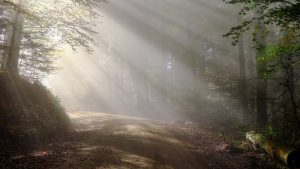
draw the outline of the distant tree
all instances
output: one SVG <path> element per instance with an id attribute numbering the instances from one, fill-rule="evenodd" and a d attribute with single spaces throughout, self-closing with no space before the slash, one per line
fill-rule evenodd
<path id="1" fill-rule="evenodd" d="M 259 128 L 263 128 L 267 126 L 268 122 L 268 109 L 267 102 L 268 82 L 266 78 L 264 73 L 266 72 L 267 63 L 263 61 L 259 61 L 259 56 L 260 54 L 264 54 L 264 50 L 266 47 L 266 38 L 265 33 L 266 29 L 264 25 L 259 22 L 257 24 L 256 34 L 255 39 L 256 37 L 258 44 L 259 42 L 259 46 L 256 51 L 257 64 L 256 68 L 257 68 L 256 89 L 256 117 L 257 123 Z"/>
<path id="2" fill-rule="evenodd" d="M 247 93 L 246 76 L 246 67 L 245 51 L 244 38 L 241 34 L 238 46 L 239 54 L 239 68 L 240 76 L 239 89 L 241 108 L 241 112 L 243 122 L 247 122 L 249 120 L 248 115 L 249 114 L 248 109 Z"/>

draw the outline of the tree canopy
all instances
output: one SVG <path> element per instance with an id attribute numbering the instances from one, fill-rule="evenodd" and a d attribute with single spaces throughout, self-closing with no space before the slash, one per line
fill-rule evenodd
<path id="1" fill-rule="evenodd" d="M 293 32 L 296 37 L 300 36 L 299 32 L 300 28 L 300 1 L 298 0 L 252 0 L 222 0 L 229 4 L 239 5 L 243 7 L 238 14 L 249 18 L 247 19 L 238 26 L 232 27 L 228 33 L 224 36 L 229 36 L 233 38 L 234 41 L 233 44 L 237 43 L 241 34 L 242 33 L 249 30 L 253 22 L 257 21 L 263 23 L 267 25 L 274 25 L 280 28 L 281 31 L 287 31 Z"/>
<path id="2" fill-rule="evenodd" d="M 94 30 L 96 24 L 96 19 L 99 15 L 97 11 L 99 4 L 102 0 L 71 0 L 67 1 L 59 0 L 50 0 L 34 1 L 30 0 L 22 1 L 7 1 L 2 0 L 0 3 L 1 9 L 1 35 L 4 41 L 0 44 L 2 51 L 1 50 L 2 65 L 5 65 L 4 61 L 9 59 L 9 49 L 12 49 L 12 32 L 20 33 L 22 37 L 20 44 L 19 42 L 20 50 L 18 60 L 18 68 L 21 74 L 32 79 L 37 79 L 52 72 L 56 69 L 53 63 L 60 52 L 59 52 L 64 45 L 70 45 L 74 51 L 79 47 L 85 47 L 89 52 L 92 51 L 91 46 L 96 44 L 93 38 L 93 36 L 98 33 Z"/>

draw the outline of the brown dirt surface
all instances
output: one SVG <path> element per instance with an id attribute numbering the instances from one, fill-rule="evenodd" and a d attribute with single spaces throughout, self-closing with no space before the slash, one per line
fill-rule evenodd
<path id="1" fill-rule="evenodd" d="M 54 143 L 46 146 L 36 151 L 8 158 L 3 158 L 0 164 L 0 168 L 9 169 L 276 169 L 285 167 L 267 158 L 265 154 L 257 151 L 239 149 L 226 142 L 222 137 L 214 132 L 195 127 L 191 124 L 163 122 L 146 119 L 101 113 L 85 112 L 75 112 L 69 114 L 75 127 L 75 131 L 70 135 L 60 139 Z"/>

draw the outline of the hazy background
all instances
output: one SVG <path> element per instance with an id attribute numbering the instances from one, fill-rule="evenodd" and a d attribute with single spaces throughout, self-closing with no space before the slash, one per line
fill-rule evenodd
<path id="1" fill-rule="evenodd" d="M 227 91 L 225 87 L 235 88 L 234 82 L 230 81 L 231 86 L 227 86 L 226 81 L 233 80 L 237 80 L 239 74 L 238 59 L 238 48 L 231 46 L 230 40 L 222 37 L 231 26 L 237 24 L 238 19 L 236 15 L 237 10 L 230 8 L 220 0 L 109 0 L 108 3 L 103 4 L 97 29 L 100 34 L 95 38 L 99 44 L 91 55 L 80 49 L 75 54 L 67 46 L 64 52 L 64 56 L 58 60 L 58 64 L 64 68 L 45 80 L 46 85 L 52 89 L 60 98 L 68 111 L 82 110 L 123 114 L 167 120 L 195 120 L 211 114 L 234 113 L 239 109 L 237 100 L 232 93 Z"/>

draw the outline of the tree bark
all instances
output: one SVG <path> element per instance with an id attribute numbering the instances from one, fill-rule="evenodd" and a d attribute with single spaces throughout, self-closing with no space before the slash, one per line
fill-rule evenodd
<path id="1" fill-rule="evenodd" d="M 288 103 L 291 103 L 289 104 L 288 105 L 288 110 L 291 110 L 288 112 L 293 112 L 292 114 L 298 128 L 300 129 L 300 121 L 298 115 L 298 106 L 296 101 L 295 90 L 295 83 L 294 76 L 295 78 L 293 66 L 290 64 L 292 64 L 291 59 L 292 58 L 288 57 L 287 62 L 288 62 L 285 69 L 286 73 L 286 85 L 289 97 Z"/>
<path id="2" fill-rule="evenodd" d="M 9 74 L 13 75 L 17 75 L 19 74 L 18 70 L 19 71 L 18 67 L 20 55 L 21 44 L 23 28 L 24 21 L 24 17 L 22 13 L 21 13 L 19 9 L 16 9 L 15 12 L 12 27 L 8 29 L 11 29 L 11 31 L 9 31 L 11 34 L 12 35 L 8 37 L 11 37 L 9 47 L 9 49 L 6 62 L 6 68 Z M 18 4 L 19 6 L 19 8 L 21 8 L 23 3 L 22 0 L 19 0 Z"/>
<path id="3" fill-rule="evenodd" d="M 244 39 L 242 34 L 240 37 L 240 38 L 238 46 L 239 52 L 239 62 L 240 80 L 239 89 L 241 112 L 242 122 L 246 123 L 249 120 L 248 115 L 248 110 L 247 93 L 246 79 L 245 62 L 244 44 Z"/>
<path id="4" fill-rule="evenodd" d="M 253 132 L 247 132 L 246 135 L 246 139 L 250 141 L 254 145 L 263 149 L 272 157 L 280 160 L 287 164 L 290 168 L 299 168 L 300 166 L 300 150 L 298 150 L 293 147 L 265 138 L 262 134 L 260 134 Z"/>
<path id="5" fill-rule="evenodd" d="M 258 127 L 262 129 L 263 128 L 268 124 L 268 120 L 267 103 L 267 92 L 268 86 L 267 88 L 268 83 L 266 79 L 264 77 L 264 73 L 266 69 L 266 65 L 267 66 L 265 61 L 262 61 L 262 63 L 257 62 L 257 70 L 256 89 L 256 111 L 257 115 L 256 118 Z M 259 44 L 259 49 L 257 50 L 257 54 L 266 48 L 265 44 L 266 45 L 265 39 L 265 35 L 264 35 L 266 30 L 265 26 L 264 26 L 260 23 L 258 23 L 258 33 L 257 31 L 258 36 L 256 37 Z"/>

